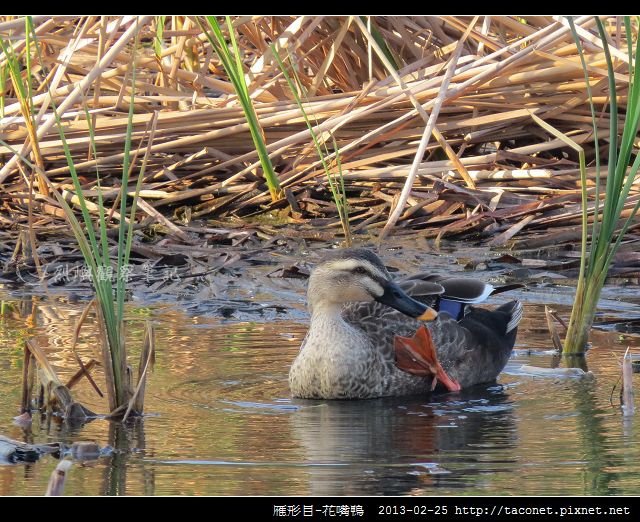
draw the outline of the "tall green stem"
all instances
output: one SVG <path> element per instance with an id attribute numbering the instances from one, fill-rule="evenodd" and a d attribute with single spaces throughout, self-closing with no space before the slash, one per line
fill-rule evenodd
<path id="1" fill-rule="evenodd" d="M 631 188 L 640 168 L 640 156 L 634 146 L 640 121 L 640 66 L 638 59 L 640 44 L 636 35 L 636 48 L 634 57 L 631 43 L 632 37 L 630 19 L 625 16 L 625 24 L 629 57 L 629 86 L 622 134 L 618 136 L 619 109 L 616 88 L 616 75 L 622 74 L 615 68 L 609 49 L 608 38 L 605 26 L 600 18 L 595 19 L 607 65 L 609 84 L 609 114 L 610 124 L 608 171 L 603 204 L 600 206 L 600 156 L 596 154 L 596 196 L 594 221 L 588 256 L 587 251 L 588 235 L 586 175 L 581 162 L 582 208 L 582 236 L 580 272 L 571 316 L 565 340 L 563 354 L 568 355 L 584 353 L 597 310 L 598 302 L 612 261 L 633 218 L 640 207 L 640 200 L 634 207 L 629 218 L 620 225 L 621 216 Z M 596 152 L 598 150 L 596 109 L 591 91 L 588 70 L 581 44 L 573 20 L 569 17 L 569 22 L 583 67 L 591 110 Z M 631 158 L 635 153 L 635 159 L 631 165 Z"/>

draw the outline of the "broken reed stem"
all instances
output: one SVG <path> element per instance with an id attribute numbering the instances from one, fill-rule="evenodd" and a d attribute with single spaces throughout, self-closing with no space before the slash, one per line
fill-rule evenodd
<path id="1" fill-rule="evenodd" d="M 83 377 L 88 379 L 96 392 L 100 397 L 104 396 L 91 376 L 90 371 L 95 367 L 99 365 L 99 362 L 94 359 L 90 359 L 86 364 L 83 363 L 81 367 L 69 380 L 65 386 L 70 390 L 77 384 L 81 381 Z"/>
<path id="2" fill-rule="evenodd" d="M 80 369 L 70 380 L 67 385 L 70 390 L 83 376 L 86 377 L 93 388 L 100 397 L 103 397 L 103 394 L 94 380 L 90 373 L 91 368 L 96 364 L 96 361 L 92 359 L 87 365 L 84 364 L 77 352 L 76 348 L 80 331 L 90 311 L 96 307 L 96 301 L 94 297 L 83 310 L 78 320 L 74 329 L 71 348 L 73 354 Z"/>
<path id="3" fill-rule="evenodd" d="M 545 305 L 545 315 L 548 327 L 554 347 L 559 353 L 562 353 L 562 342 L 560 337 L 558 333 L 556 325 L 554 321 L 555 317 L 555 311 L 549 307 L 550 306 Z"/>
<path id="4" fill-rule="evenodd" d="M 83 420 L 90 416 L 94 416 L 95 414 L 74 400 L 68 388 L 63 384 L 50 364 L 44 352 L 32 338 L 25 341 L 25 347 L 33 356 L 39 365 L 38 374 L 44 393 L 44 402 L 43 406 L 47 408 L 47 411 L 54 406 L 61 411 L 65 419 Z"/>
<path id="5" fill-rule="evenodd" d="M 34 376 L 35 374 L 32 367 L 32 363 L 34 359 L 29 349 L 25 344 L 23 351 L 23 361 L 22 382 L 21 405 L 21 413 L 29 412 L 31 409 L 31 399 L 34 383 Z"/>
<path id="6" fill-rule="evenodd" d="M 52 473 L 44 496 L 62 496 L 64 488 L 69 471 L 72 466 L 73 462 L 67 459 L 60 461 Z"/>
<path id="7" fill-rule="evenodd" d="M 633 384 L 633 362 L 631 356 L 630 350 L 628 347 L 623 357 L 622 368 L 622 380 L 621 401 L 621 405 L 623 413 L 623 416 L 627 417 L 634 416 L 635 412 Z"/>
<path id="8" fill-rule="evenodd" d="M 146 386 L 146 382 L 148 373 L 155 361 L 155 337 L 152 321 L 147 321 L 145 327 L 145 332 L 143 346 L 140 356 L 138 368 L 138 379 L 137 386 L 130 400 L 126 411 L 123 417 L 122 422 L 126 421 L 131 411 L 141 414 L 144 409 L 144 405 Z"/>

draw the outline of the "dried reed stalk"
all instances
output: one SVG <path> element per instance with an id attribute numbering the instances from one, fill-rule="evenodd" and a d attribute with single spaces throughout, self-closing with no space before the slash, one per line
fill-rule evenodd
<path id="1" fill-rule="evenodd" d="M 635 412 L 633 382 L 633 368 L 632 364 L 633 362 L 628 348 L 624 355 L 622 365 L 622 380 L 621 401 L 623 413 L 624 416 L 633 416 Z"/>
<path id="2" fill-rule="evenodd" d="M 440 232 L 439 212 L 454 193 L 459 199 L 446 213 L 460 224 L 444 233 L 478 230 L 490 238 L 488 225 L 504 227 L 496 244 L 506 244 L 518 236 L 540 229 L 550 195 L 567 195 L 560 205 L 570 207 L 579 202 L 577 160 L 560 140 L 551 139 L 532 124 L 530 114 L 534 113 L 585 147 L 588 162 L 594 153 L 585 80 L 566 19 L 559 17 L 521 16 L 449 16 L 375 17 L 368 19 L 328 16 L 233 17 L 233 28 L 244 56 L 246 76 L 270 156 L 289 198 L 272 204 L 257 172 L 258 160 L 245 119 L 230 83 L 194 17 L 166 17 L 159 54 L 147 47 L 136 50 L 134 141 L 141 138 L 155 117 L 156 137 L 148 148 L 140 220 L 146 215 L 165 224 L 165 233 L 187 243 L 189 238 L 178 221 L 169 217 L 170 211 L 187 205 L 198 217 L 244 215 L 293 203 L 302 219 L 327 218 L 337 222 L 335 207 L 308 203 L 309 190 L 324 202 L 331 199 L 320 163 L 310 153 L 313 140 L 268 44 L 273 43 L 281 58 L 292 56 L 308 95 L 303 107 L 316 123 L 315 133 L 331 132 L 341 153 L 347 191 L 354 200 L 365 199 L 382 210 L 352 217 L 352 225 L 363 231 L 384 224 L 397 194 L 403 193 L 385 233 L 396 227 Z M 18 152 L 25 156 L 36 140 L 49 179 L 74 201 L 68 170 L 50 107 L 50 95 L 58 106 L 78 172 L 84 176 L 84 196 L 96 200 L 96 167 L 100 168 L 103 198 L 114 197 L 117 168 L 122 165 L 135 37 L 154 39 L 160 18 L 127 16 L 33 17 L 40 54 L 31 51 L 32 103 L 37 129 L 30 131 L 9 81 L 2 86 L 0 114 L 0 191 L 9 220 L 0 219 L 0 231 L 26 222 L 30 184 L 18 167 Z M 576 22 L 585 50 L 594 100 L 604 105 L 608 99 L 604 54 L 591 17 L 579 17 Z M 615 17 L 604 17 L 618 64 L 619 106 L 623 111 L 628 85 L 625 38 Z M 470 212 L 485 214 L 496 209 L 477 203 L 508 192 L 514 199 L 499 196 L 504 209 L 526 200 L 542 202 L 534 219 L 506 212 L 487 221 L 479 218 L 468 221 Z M 17 54 L 27 52 L 24 19 L 0 17 L 0 36 Z M 36 216 L 41 221 L 59 223 L 54 202 L 42 194 L 34 196 Z M 98 155 L 93 157 L 84 109 L 90 111 Z M 602 138 L 608 134 L 609 118 L 605 110 L 598 115 Z M 441 201 L 416 206 L 415 193 L 437 197 Z M 129 189 L 133 193 L 138 171 L 133 170 Z M 420 138 L 434 134 L 435 144 Z M 450 187 L 467 185 L 467 193 Z M 561 226 L 559 221 L 548 221 L 545 226 Z M 427 127 L 424 115 L 434 116 Z"/>

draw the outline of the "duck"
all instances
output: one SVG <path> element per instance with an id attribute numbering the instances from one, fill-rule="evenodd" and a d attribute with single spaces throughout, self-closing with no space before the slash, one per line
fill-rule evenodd
<path id="1" fill-rule="evenodd" d="M 517 299 L 491 309 L 472 306 L 485 301 L 490 296 L 522 285 L 495 286 L 476 279 L 421 273 L 394 280 L 380 258 L 371 250 L 364 248 L 345 248 L 329 252 L 310 273 L 307 290 L 307 304 L 310 314 L 309 329 L 289 370 L 289 385 L 293 397 L 305 399 L 368 399 L 380 397 L 425 394 L 436 391 L 455 392 L 480 384 L 494 382 L 506 365 L 515 344 L 517 329 L 523 313 L 522 305 Z"/>

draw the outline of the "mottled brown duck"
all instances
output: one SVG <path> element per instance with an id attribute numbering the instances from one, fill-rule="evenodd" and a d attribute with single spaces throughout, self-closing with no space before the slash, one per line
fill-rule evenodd
<path id="1" fill-rule="evenodd" d="M 446 277 L 419 273 L 395 282 L 377 255 L 369 250 L 357 248 L 333 251 L 312 270 L 308 285 L 307 299 L 311 318 L 309 330 L 289 373 L 289 383 L 294 397 L 316 399 L 358 399 L 428 393 L 437 388 L 452 391 L 494 381 L 508 361 L 516 339 L 517 328 L 522 316 L 522 305 L 517 301 L 511 301 L 491 310 L 473 306 L 508 287 L 496 289 L 491 285 L 475 279 Z"/>

